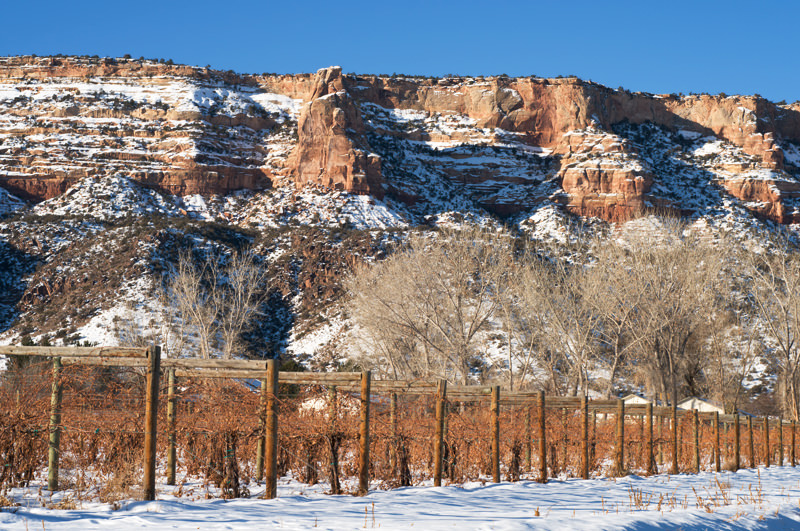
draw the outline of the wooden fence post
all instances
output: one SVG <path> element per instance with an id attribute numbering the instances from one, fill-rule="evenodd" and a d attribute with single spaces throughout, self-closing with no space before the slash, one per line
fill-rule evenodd
<path id="1" fill-rule="evenodd" d="M 167 485 L 175 485 L 176 479 L 176 384 L 175 369 L 171 368 L 168 372 L 168 390 L 167 413 L 167 431 L 168 441 L 167 464 Z"/>
<path id="2" fill-rule="evenodd" d="M 447 381 L 442 379 L 438 381 L 436 400 L 436 429 L 434 447 L 434 486 L 441 486 L 444 434 L 445 406 L 446 397 Z"/>
<path id="3" fill-rule="evenodd" d="M 783 418 L 779 416 L 779 430 L 778 435 L 779 441 L 778 464 L 778 466 L 783 466 L 784 458 L 784 450 L 783 427 Z"/>
<path id="4" fill-rule="evenodd" d="M 647 441 L 646 448 L 647 458 L 646 456 L 647 475 L 652 475 L 656 473 L 654 450 L 654 439 L 653 416 L 653 404 L 649 401 L 646 405 L 646 419 Z"/>
<path id="5" fill-rule="evenodd" d="M 719 412 L 715 410 L 714 415 L 714 427 L 715 449 L 714 460 L 715 458 L 715 471 L 720 473 L 721 469 L 721 456 L 720 433 Z"/>
<path id="6" fill-rule="evenodd" d="M 267 379 L 260 379 L 260 386 L 259 419 L 259 434 L 257 442 L 256 459 L 256 480 L 261 481 L 264 476 L 264 468 L 266 437 L 266 426 L 268 383 Z"/>
<path id="7" fill-rule="evenodd" d="M 539 463 L 540 471 L 538 481 L 541 483 L 546 483 L 548 478 L 547 471 L 547 464 L 546 459 L 547 455 L 546 448 L 546 430 L 545 397 L 544 391 L 541 391 L 539 395 Z"/>
<path id="8" fill-rule="evenodd" d="M 63 393 L 61 379 L 62 365 L 60 356 L 53 358 L 53 374 L 51 396 L 51 405 L 49 431 L 48 474 L 48 489 L 52 492 L 58 490 L 58 482 L 60 451 L 61 411 L 61 405 Z"/>
<path id="9" fill-rule="evenodd" d="M 341 494 L 341 488 L 339 478 L 338 445 L 337 437 L 338 403 L 338 397 L 337 386 L 331 385 L 328 389 L 328 395 L 329 409 L 328 411 L 330 431 L 329 448 L 329 482 L 332 495 L 336 495 Z"/>
<path id="10" fill-rule="evenodd" d="M 639 460 L 646 463 L 646 459 L 645 454 L 647 445 L 646 442 L 646 438 L 645 421 L 646 415 L 637 415 L 639 423 L 639 449 L 638 454 Z M 630 455 L 628 460 L 632 463 L 634 462 L 632 454 Z"/>
<path id="11" fill-rule="evenodd" d="M 360 435 L 359 444 L 360 448 L 359 461 L 359 482 L 358 495 L 362 496 L 367 494 L 369 489 L 369 468 L 370 464 L 369 447 L 370 442 L 369 431 L 369 421 L 371 374 L 369 370 L 361 373 L 361 403 L 360 426 Z"/>
<path id="12" fill-rule="evenodd" d="M 615 460 L 615 475 L 620 476 L 624 474 L 625 454 L 624 456 L 625 409 L 623 400 L 617 398 L 617 418 L 616 437 Z"/>
<path id="13" fill-rule="evenodd" d="M 763 421 L 764 441 L 764 450 L 765 466 L 769 468 L 771 463 L 770 446 L 770 436 L 769 417 L 765 416 Z"/>
<path id="14" fill-rule="evenodd" d="M 492 389 L 491 409 L 492 417 L 492 443 L 491 447 L 492 455 L 492 468 L 493 482 L 498 484 L 501 480 L 500 471 L 500 462 L 499 451 L 500 441 L 499 418 L 499 413 L 500 407 L 499 403 L 500 395 L 500 387 L 495 385 Z"/>
<path id="15" fill-rule="evenodd" d="M 756 468 L 754 445 L 754 434 L 753 427 L 752 416 L 748 416 L 748 421 L 749 443 L 749 460 L 750 468 Z"/>
<path id="16" fill-rule="evenodd" d="M 677 408 L 673 403 L 671 414 L 672 420 L 672 450 L 673 456 L 671 474 L 678 474 L 679 470 L 678 463 L 678 431 Z"/>
<path id="17" fill-rule="evenodd" d="M 663 466 L 664 462 L 663 445 L 663 432 L 664 420 L 663 416 L 660 412 L 657 417 L 659 426 L 658 441 L 658 465 Z"/>
<path id="18" fill-rule="evenodd" d="M 588 397 L 585 395 L 581 397 L 581 421 L 582 449 L 581 447 L 582 461 L 581 476 L 584 480 L 589 478 L 589 440 L 588 407 Z"/>
<path id="19" fill-rule="evenodd" d="M 531 418 L 532 414 L 530 406 L 526 406 L 526 413 L 524 421 L 525 443 L 525 452 L 526 472 L 532 472 L 532 437 Z"/>
<path id="20" fill-rule="evenodd" d="M 146 400 L 144 450 L 143 501 L 154 501 L 156 496 L 155 481 L 156 458 L 157 427 L 161 350 L 160 346 L 155 346 L 148 349 L 148 366 L 146 376 Z"/>
<path id="21" fill-rule="evenodd" d="M 796 421 L 792 419 L 791 424 L 791 448 L 790 452 L 791 466 L 794 467 L 796 466 L 796 449 L 795 451 L 796 444 Z"/>
<path id="22" fill-rule="evenodd" d="M 561 408 L 562 425 L 563 429 L 562 432 L 563 434 L 561 439 L 562 445 L 562 468 L 565 472 L 568 467 L 568 445 L 569 441 L 568 424 L 568 410 L 565 408 Z"/>
<path id="23" fill-rule="evenodd" d="M 397 394 L 393 391 L 390 396 L 390 434 L 391 438 L 390 451 L 390 461 L 392 474 L 392 477 L 396 477 L 398 470 L 398 458 L 397 447 L 398 443 L 397 416 Z"/>
<path id="24" fill-rule="evenodd" d="M 279 372 L 279 368 L 275 359 L 271 359 L 267 361 L 267 393 L 265 447 L 264 465 L 265 487 L 264 499 L 273 499 L 277 497 L 277 465 L 278 443 L 278 420 L 277 403 Z"/>
<path id="25" fill-rule="evenodd" d="M 597 449 L 597 410 L 593 408 L 592 413 L 592 442 L 589 446 L 589 461 L 594 464 L 595 457 L 595 453 Z"/>
<path id="26" fill-rule="evenodd" d="M 692 409 L 693 437 L 694 469 L 696 473 L 700 473 L 700 456 L 699 433 L 699 415 L 697 409 Z"/>
<path id="27" fill-rule="evenodd" d="M 733 413 L 734 419 L 734 460 L 733 471 L 736 471 L 740 469 L 740 423 L 739 416 L 737 412 Z"/>

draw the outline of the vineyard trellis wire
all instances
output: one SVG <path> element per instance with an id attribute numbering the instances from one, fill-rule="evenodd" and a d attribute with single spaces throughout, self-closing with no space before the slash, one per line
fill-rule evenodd
<path id="1" fill-rule="evenodd" d="M 370 373 L 300 373 L 279 371 L 276 361 L 161 360 L 158 349 L 0 347 L 0 354 L 28 357 L 28 364 L 5 371 L 0 391 L 3 407 L 0 422 L 0 488 L 29 485 L 37 472 L 48 468 L 48 489 L 72 488 L 105 497 L 121 491 L 154 500 L 157 465 L 166 463 L 166 485 L 176 485 L 178 468 L 185 477 L 202 476 L 226 497 L 248 496 L 251 482 L 265 480 L 265 498 L 277 497 L 277 478 L 287 475 L 312 484 L 326 477 L 332 493 L 342 493 L 342 478 L 359 478 L 354 494 L 366 494 L 371 480 L 379 480 L 379 489 L 406 486 L 432 480 L 437 485 L 489 478 L 494 482 L 533 479 L 543 482 L 554 476 L 588 477 L 601 475 L 734 469 L 747 466 L 796 464 L 796 424 L 774 419 L 725 415 L 649 405 L 627 405 L 621 400 L 590 400 L 585 397 L 546 397 L 540 392 L 505 392 L 498 386 L 450 386 L 446 382 L 372 380 Z"/>

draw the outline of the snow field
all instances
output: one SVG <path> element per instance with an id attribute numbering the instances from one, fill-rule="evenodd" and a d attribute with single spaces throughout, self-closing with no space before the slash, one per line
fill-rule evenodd
<path id="1" fill-rule="evenodd" d="M 326 495 L 327 484 L 308 486 L 289 479 L 280 479 L 277 500 L 259 500 L 264 488 L 251 489 L 251 497 L 233 500 L 205 499 L 207 490 L 201 483 L 186 483 L 180 490 L 160 484 L 157 502 L 119 501 L 116 506 L 94 501 L 76 501 L 74 493 L 38 494 L 36 485 L 28 489 L 15 489 L 6 495 L 21 506 L 0 511 L 0 528 L 11 530 L 34 529 L 87 530 L 102 529 L 265 529 L 367 529 L 484 530 L 614 530 L 797 529 L 800 525 L 800 470 L 786 466 L 694 475 L 660 475 L 647 478 L 632 476 L 617 479 L 551 480 L 546 486 L 530 481 L 494 484 L 477 482 L 440 487 L 426 485 L 384 491 L 374 490 L 364 497 Z M 71 510 L 45 509 L 41 504 L 73 499 L 78 508 Z"/>

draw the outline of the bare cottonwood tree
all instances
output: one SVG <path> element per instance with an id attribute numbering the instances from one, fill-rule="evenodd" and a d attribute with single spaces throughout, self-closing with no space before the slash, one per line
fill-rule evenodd
<path id="1" fill-rule="evenodd" d="M 381 353 L 378 367 L 396 377 L 440 377 L 467 383 L 478 359 L 478 337 L 485 331 L 498 306 L 497 287 L 502 276 L 507 273 L 512 256 L 508 235 L 475 227 L 462 229 L 444 229 L 433 235 L 416 235 L 411 237 L 406 247 L 396 252 L 384 261 L 364 267 L 348 280 L 347 286 L 352 298 L 351 313 L 369 346 Z"/>
<path id="2" fill-rule="evenodd" d="M 583 278 L 583 288 L 587 304 L 598 318 L 596 331 L 598 338 L 606 347 L 597 359 L 607 367 L 608 375 L 604 392 L 607 398 L 611 398 L 620 371 L 644 336 L 634 333 L 639 305 L 646 295 L 647 284 L 631 281 L 632 274 L 630 254 L 635 251 L 613 241 L 601 242 L 594 242 L 596 259 L 587 270 Z"/>
<path id="3" fill-rule="evenodd" d="M 169 273 L 165 283 L 165 293 L 163 297 L 174 310 L 176 321 L 186 329 L 191 329 L 196 337 L 199 357 L 206 359 L 211 358 L 216 350 L 220 350 L 224 358 L 229 358 L 241 351 L 241 334 L 259 314 L 263 302 L 266 273 L 251 250 L 246 250 L 228 255 L 212 253 L 197 261 L 190 252 L 185 252 L 180 255 L 177 263 Z M 222 348 L 215 348 L 220 343 Z"/>
<path id="4" fill-rule="evenodd" d="M 172 302 L 181 321 L 194 331 L 197 339 L 197 345 L 199 357 L 207 360 L 212 357 L 212 344 L 216 331 L 217 320 L 220 310 L 217 299 L 214 295 L 214 287 L 218 273 L 218 261 L 214 258 L 203 260 L 198 263 L 188 250 L 180 254 L 177 263 L 169 273 L 166 286 L 167 293 L 166 298 Z"/>
<path id="5" fill-rule="evenodd" d="M 234 252 L 222 267 L 222 276 L 217 278 L 214 291 L 217 302 L 217 306 L 222 312 L 218 320 L 223 342 L 223 358 L 230 358 L 235 354 L 241 354 L 243 346 L 241 340 L 242 334 L 260 314 L 265 295 L 265 285 L 267 281 L 267 271 L 256 259 L 255 255 L 252 251 L 247 250 L 240 252 Z"/>
<path id="6" fill-rule="evenodd" d="M 751 374 L 762 351 L 759 331 L 752 315 L 734 308 L 725 308 L 709 314 L 707 323 L 703 330 L 705 347 L 704 352 L 707 356 L 706 372 L 709 392 L 711 398 L 724 405 L 726 412 L 732 413 L 741 407 L 744 400 L 746 378 Z"/>
<path id="7" fill-rule="evenodd" d="M 526 316 L 526 325 L 538 329 L 535 333 L 531 330 L 528 334 L 538 336 L 535 355 L 536 365 L 547 372 L 554 391 L 560 394 L 574 395 L 579 391 L 586 394 L 589 383 L 589 375 L 597 349 L 597 316 L 589 305 L 585 290 L 586 284 L 584 280 L 587 271 L 584 264 L 570 260 L 554 258 L 552 254 L 529 250 L 521 259 L 516 277 L 521 310 Z"/>
<path id="8" fill-rule="evenodd" d="M 627 280 L 639 286 L 632 291 L 640 297 L 635 307 L 636 321 L 631 328 L 632 336 L 638 344 L 639 356 L 637 360 L 642 377 L 653 390 L 669 396 L 673 403 L 677 403 L 682 371 L 702 363 L 699 351 L 691 351 L 687 347 L 713 307 L 722 259 L 717 247 L 700 235 L 687 231 L 681 223 L 667 224 L 662 238 L 647 245 L 637 245 L 629 255 Z"/>
<path id="9" fill-rule="evenodd" d="M 789 247 L 787 240 L 781 240 L 772 252 L 751 253 L 749 257 L 751 274 L 753 279 L 753 288 L 750 293 L 769 337 L 773 341 L 772 357 L 778 368 L 778 391 L 785 414 L 795 420 L 800 420 L 800 404 L 798 404 L 798 386 L 800 382 L 800 350 L 797 343 L 800 338 L 800 255 Z"/>

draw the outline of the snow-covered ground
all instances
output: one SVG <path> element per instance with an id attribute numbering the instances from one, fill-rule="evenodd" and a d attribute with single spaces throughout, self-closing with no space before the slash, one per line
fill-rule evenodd
<path id="1" fill-rule="evenodd" d="M 19 199 L 0 187 L 0 216 L 9 213 L 13 212 L 20 209 L 24 207 L 24 203 Z"/>
<path id="2" fill-rule="evenodd" d="M 564 530 L 668 530 L 800 529 L 800 469 L 772 467 L 733 473 L 643 477 L 632 476 L 620 479 L 554 480 L 544 486 L 530 481 L 495 484 L 478 482 L 437 488 L 426 486 L 372 492 L 366 497 L 324 495 L 325 485 L 309 486 L 281 479 L 278 500 L 262 500 L 263 488 L 251 489 L 251 497 L 233 500 L 205 499 L 206 489 L 200 484 L 186 484 L 180 498 L 173 487 L 160 486 L 157 502 L 122 501 L 115 507 L 99 502 L 78 502 L 74 510 L 46 509 L 43 504 L 56 503 L 72 495 L 60 493 L 52 498 L 37 491 L 38 487 L 12 490 L 9 494 L 20 506 L 0 509 L 0 528 L 9 530 L 50 529 L 86 531 L 96 529 L 284 529 L 459 529 L 514 530 L 519 529 Z"/>

